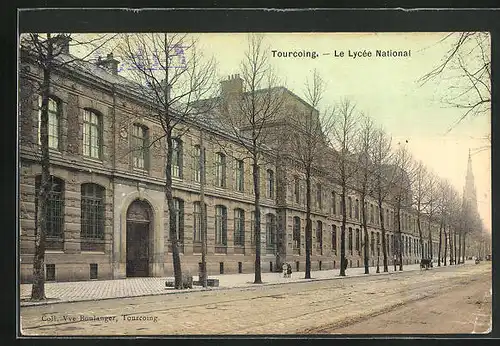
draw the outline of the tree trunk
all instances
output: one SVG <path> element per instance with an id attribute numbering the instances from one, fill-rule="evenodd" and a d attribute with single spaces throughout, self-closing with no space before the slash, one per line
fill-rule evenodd
<path id="1" fill-rule="evenodd" d="M 41 166 L 42 172 L 35 213 L 35 245 L 33 263 L 33 282 L 32 286 L 31 299 L 36 301 L 45 299 L 45 252 L 47 228 L 47 219 L 48 197 L 51 189 L 50 182 L 50 161 L 49 150 L 48 127 L 48 104 L 49 100 L 51 72 L 50 68 L 45 68 L 43 71 L 41 114 L 40 134 L 41 154 Z M 50 42 L 50 34 L 48 34 L 48 59 L 52 59 L 52 45 Z"/>
<path id="2" fill-rule="evenodd" d="M 255 273 L 254 284 L 262 284 L 261 273 L 261 226 L 260 203 L 260 178 L 257 153 L 254 150 L 253 157 L 253 179 L 255 196 L 254 200 L 255 214 L 254 235 L 255 239 Z"/>
<path id="3" fill-rule="evenodd" d="M 462 241 L 463 243 L 463 250 L 462 252 L 463 258 L 462 262 L 465 263 L 466 259 L 466 255 L 465 251 L 466 247 L 465 248 L 466 240 L 466 233 L 464 232 Z"/>
<path id="4" fill-rule="evenodd" d="M 201 271 L 202 277 L 198 279 L 201 281 L 203 287 L 206 288 L 207 286 L 207 280 L 208 276 L 206 264 L 207 242 L 207 228 L 205 222 L 206 217 L 205 198 L 205 171 L 205 151 L 203 141 L 203 131 L 200 130 L 200 154 L 199 158 L 200 174 L 200 227 L 202 242 L 202 266 Z"/>
<path id="5" fill-rule="evenodd" d="M 312 239 L 312 231 L 311 208 L 311 178 L 310 169 L 308 166 L 306 169 L 306 227 L 305 232 L 306 242 L 305 247 L 306 245 L 306 258 L 305 275 L 305 279 L 311 279 L 311 261 Z"/>
<path id="6" fill-rule="evenodd" d="M 444 234 L 444 257 L 443 255 L 444 261 L 444 266 L 448 265 L 447 264 L 447 255 L 448 237 L 448 232 L 446 230 L 446 225 L 444 225 L 444 230 L 443 228 Z"/>
<path id="7" fill-rule="evenodd" d="M 432 229 L 431 225 L 432 221 L 431 222 L 432 218 L 430 216 L 429 218 L 428 229 L 428 233 L 429 243 L 430 251 L 429 251 L 431 262 L 433 259 L 433 248 L 432 233 Z"/>
<path id="8" fill-rule="evenodd" d="M 388 272 L 388 259 L 386 239 L 385 221 L 384 216 L 382 205 L 381 193 L 379 193 L 378 203 L 379 209 L 380 218 L 382 235 L 382 239 L 383 259 L 383 272 Z"/>
<path id="9" fill-rule="evenodd" d="M 450 227 L 448 233 L 449 244 L 449 248 L 450 252 L 449 256 L 449 265 L 453 265 L 453 231 Z"/>
<path id="10" fill-rule="evenodd" d="M 345 183 L 342 183 L 342 191 L 341 196 L 342 204 L 341 202 L 342 214 L 341 236 L 341 255 L 341 261 L 340 276 L 345 276 L 346 262 L 347 261 L 345 255 L 345 240 L 346 218 L 346 202 L 345 204 L 346 196 L 346 188 Z"/>
<path id="11" fill-rule="evenodd" d="M 442 240 L 442 235 L 443 229 L 442 222 L 440 226 L 439 238 L 438 255 L 438 267 L 442 266 L 441 265 L 441 258 Z"/>
<path id="12" fill-rule="evenodd" d="M 400 214 L 401 208 L 398 204 L 397 209 L 397 220 L 398 238 L 399 244 L 398 248 L 399 266 L 399 271 L 402 271 L 403 269 L 403 260 L 402 262 L 403 254 L 403 245 L 402 238 L 401 225 Z"/>
<path id="13" fill-rule="evenodd" d="M 417 225 L 419 233 L 419 239 L 420 245 L 422 250 L 424 249 L 424 245 L 422 231 L 421 226 L 420 215 L 420 211 L 417 211 Z M 424 259 L 425 255 L 424 252 L 425 251 L 421 251 L 421 259 Z"/>
<path id="14" fill-rule="evenodd" d="M 365 196 L 366 195 L 362 194 L 361 199 L 361 206 L 363 225 L 363 237 L 364 239 L 363 244 L 364 264 L 365 270 L 364 274 L 369 274 L 369 261 L 368 240 L 368 235 L 367 224 L 366 215 L 365 200 Z"/>
<path id="15" fill-rule="evenodd" d="M 462 230 L 460 230 L 458 236 L 458 250 L 457 263 L 460 264 L 461 264 L 462 256 L 461 249 L 462 251 Z"/>
<path id="16" fill-rule="evenodd" d="M 176 220 L 175 209 L 173 201 L 172 176 L 171 172 L 173 147 L 172 146 L 172 128 L 167 128 L 166 138 L 167 144 L 166 176 L 165 191 L 169 213 L 169 234 L 172 251 L 173 265 L 175 281 L 174 285 L 176 289 L 183 289 L 181 264 L 180 259 L 178 243 L 178 236 L 176 226 Z"/>

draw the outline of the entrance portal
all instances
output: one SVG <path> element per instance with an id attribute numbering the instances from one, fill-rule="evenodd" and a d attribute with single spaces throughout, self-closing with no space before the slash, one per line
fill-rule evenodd
<path id="1" fill-rule="evenodd" d="M 152 215 L 150 206 L 145 202 L 136 199 L 129 207 L 127 213 L 126 248 L 126 261 L 127 259 L 126 273 L 127 277 L 140 277 L 149 276 L 150 248 L 150 236 L 152 221 L 151 215 Z"/>

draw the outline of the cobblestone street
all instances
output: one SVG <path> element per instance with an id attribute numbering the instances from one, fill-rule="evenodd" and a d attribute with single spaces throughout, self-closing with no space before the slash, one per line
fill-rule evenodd
<path id="1" fill-rule="evenodd" d="M 480 333 L 489 330 L 488 318 L 491 314 L 491 269 L 491 264 L 483 263 L 479 265 L 465 265 L 436 268 L 426 271 L 406 271 L 390 275 L 355 276 L 332 280 L 319 280 L 311 282 L 250 286 L 224 290 L 197 291 L 186 294 L 173 294 L 139 297 L 21 307 L 22 335 L 170 335 L 193 334 L 266 334 L 375 333 Z M 400 327 L 391 329 L 390 316 L 401 312 L 409 322 L 406 328 Z M 418 323 L 429 321 L 429 314 L 436 315 L 430 324 Z M 371 329 L 364 328 L 363 323 L 371 324 Z M 448 319 L 450 313 L 456 317 Z M 450 295 L 453 291 L 460 296 Z M 433 323 L 434 319 L 442 323 Z"/>

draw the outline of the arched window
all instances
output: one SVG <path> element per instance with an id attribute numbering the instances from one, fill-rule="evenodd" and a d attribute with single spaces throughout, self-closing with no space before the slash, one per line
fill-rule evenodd
<path id="1" fill-rule="evenodd" d="M 331 240 L 332 249 L 336 255 L 337 249 L 337 227 L 336 225 L 332 225 L 332 242 Z"/>
<path id="2" fill-rule="evenodd" d="M 226 157 L 223 153 L 219 152 L 217 153 L 216 154 L 215 167 L 215 171 L 216 185 L 218 187 L 226 187 Z"/>
<path id="3" fill-rule="evenodd" d="M 196 243 L 201 243 L 202 241 L 202 233 L 201 204 L 198 200 L 197 202 L 194 202 L 193 209 L 193 241 Z M 205 232 L 207 228 L 207 215 L 206 202 L 205 205 L 204 226 Z"/>
<path id="4" fill-rule="evenodd" d="M 133 167 L 144 170 L 148 170 L 149 166 L 149 150 L 148 135 L 149 131 L 147 127 L 139 124 L 134 124 L 132 130 L 131 145 L 132 147 Z"/>
<path id="5" fill-rule="evenodd" d="M 275 250 L 276 240 L 276 218 L 274 214 L 266 214 L 266 247 L 268 251 L 273 251 Z"/>
<path id="6" fill-rule="evenodd" d="M 60 150 L 60 140 L 59 142 L 60 134 L 60 120 L 61 122 L 60 102 L 56 99 L 52 97 L 49 97 L 48 102 L 48 132 L 49 148 L 57 150 Z M 38 125 L 38 143 L 41 144 L 41 128 L 42 98 L 40 95 L 39 100 Z"/>
<path id="7" fill-rule="evenodd" d="M 179 247 L 181 247 L 183 243 L 184 237 L 184 202 L 183 200 L 178 198 L 174 198 L 173 200 L 174 208 L 175 222 L 175 226 L 177 237 L 177 239 L 179 243 Z"/>
<path id="8" fill-rule="evenodd" d="M 182 141 L 178 138 L 172 138 L 172 163 L 171 168 L 172 176 L 178 178 L 182 178 L 182 166 L 183 158 Z"/>
<path id="9" fill-rule="evenodd" d="M 244 246 L 244 239 L 245 239 L 244 235 L 245 217 L 244 210 L 240 209 L 235 209 L 234 212 L 234 245 L 239 246 Z"/>
<path id="10" fill-rule="evenodd" d="M 48 194 L 46 214 L 46 249 L 63 249 L 64 227 L 64 181 L 51 175 L 48 182 Z M 35 178 L 35 219 L 38 211 L 38 197 L 41 186 L 41 177 L 40 175 Z"/>
<path id="11" fill-rule="evenodd" d="M 103 243 L 100 242 L 104 240 L 105 200 L 105 188 L 99 185 L 90 183 L 81 184 L 81 250 L 104 250 Z"/>
<path id="12" fill-rule="evenodd" d="M 227 246 L 227 210 L 225 206 L 221 205 L 217 205 L 215 209 L 216 211 L 215 219 L 216 239 L 216 245 L 223 246 Z"/>
<path id="13" fill-rule="evenodd" d="M 267 193 L 266 194 L 267 198 L 274 198 L 274 172 L 270 169 L 268 169 L 267 172 L 267 184 L 266 189 Z"/>
<path id="14" fill-rule="evenodd" d="M 293 248 L 296 249 L 300 249 L 300 240 L 301 222 L 300 217 L 296 216 L 293 219 Z"/>
<path id="15" fill-rule="evenodd" d="M 92 158 L 100 159 L 102 155 L 102 116 L 93 110 L 89 109 L 85 109 L 83 119 L 83 155 Z"/>

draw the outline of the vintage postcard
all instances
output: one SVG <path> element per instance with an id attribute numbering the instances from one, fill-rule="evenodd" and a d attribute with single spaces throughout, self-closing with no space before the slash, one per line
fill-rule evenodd
<path id="1" fill-rule="evenodd" d="M 354 33 L 94 33 L 49 33 L 22 33 L 19 38 L 19 172 L 19 270 L 20 336 L 248 335 L 472 334 L 492 331 L 490 72 L 490 34 L 486 32 Z"/>

